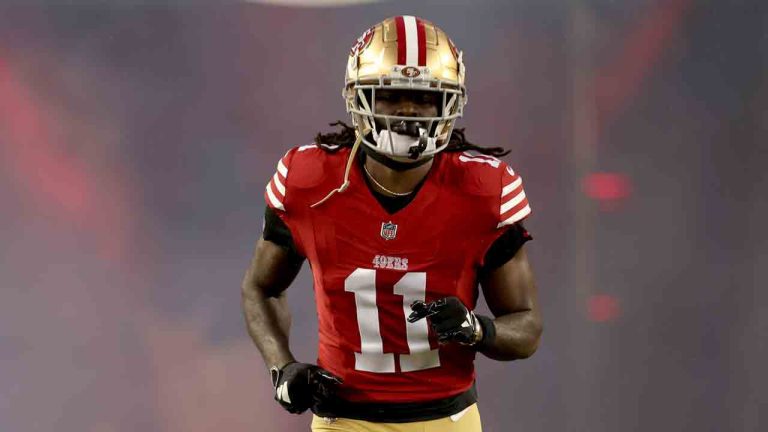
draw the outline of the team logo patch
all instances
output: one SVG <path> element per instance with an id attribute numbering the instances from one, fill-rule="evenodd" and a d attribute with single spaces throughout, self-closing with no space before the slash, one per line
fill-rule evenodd
<path id="1" fill-rule="evenodd" d="M 387 240 L 391 240 L 395 239 L 397 232 L 397 225 L 391 222 L 386 222 L 382 223 L 381 232 L 381 237 Z"/>
<path id="2" fill-rule="evenodd" d="M 406 66 L 401 70 L 401 74 L 406 77 L 410 78 L 414 78 L 419 76 L 421 73 L 419 69 L 415 67 L 411 66 Z"/>
<path id="3" fill-rule="evenodd" d="M 373 38 L 374 32 L 374 28 L 369 28 L 356 40 L 355 44 L 351 47 L 350 54 L 353 56 L 363 51 L 371 42 Z"/>

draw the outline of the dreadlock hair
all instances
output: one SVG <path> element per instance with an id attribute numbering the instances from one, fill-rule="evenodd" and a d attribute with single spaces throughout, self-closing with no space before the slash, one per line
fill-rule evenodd
<path id="1" fill-rule="evenodd" d="M 345 147 L 351 148 L 356 140 L 355 128 L 348 125 L 342 121 L 337 121 L 328 125 L 333 126 L 337 126 L 341 129 L 337 132 L 319 133 L 315 136 L 315 141 L 323 151 L 334 153 Z M 511 151 L 500 147 L 482 147 L 467 141 L 465 137 L 465 128 L 454 128 L 447 146 L 444 151 L 449 152 L 459 152 L 471 150 L 479 153 L 496 157 L 506 156 Z"/>

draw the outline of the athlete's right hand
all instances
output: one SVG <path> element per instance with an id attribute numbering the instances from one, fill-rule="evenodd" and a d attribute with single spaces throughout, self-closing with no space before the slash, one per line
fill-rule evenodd
<path id="1" fill-rule="evenodd" d="M 342 380 L 316 365 L 295 362 L 291 362 L 279 369 L 275 367 L 270 369 L 275 398 L 283 408 L 292 413 L 298 414 L 302 413 L 314 405 L 328 399 L 333 396 L 337 385 L 341 384 Z"/>

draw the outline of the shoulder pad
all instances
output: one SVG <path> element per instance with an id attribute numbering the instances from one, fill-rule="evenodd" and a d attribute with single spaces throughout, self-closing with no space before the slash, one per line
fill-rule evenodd
<path id="1" fill-rule="evenodd" d="M 495 157 L 467 151 L 467 152 L 448 154 L 448 163 L 451 167 L 450 182 L 464 193 L 484 197 L 482 201 L 488 203 L 488 211 L 492 212 L 498 228 L 518 222 L 528 216 L 531 210 L 523 188 L 522 178 L 505 162 Z"/>
<path id="2" fill-rule="evenodd" d="M 334 167 L 339 164 L 342 168 L 348 152 L 342 150 L 336 153 L 330 153 L 322 149 L 317 144 L 312 144 L 292 148 L 279 160 L 275 173 L 266 187 L 265 194 L 266 203 L 275 210 L 286 211 L 286 198 L 293 189 L 308 189 L 319 185 L 336 171 Z"/>
<path id="3" fill-rule="evenodd" d="M 461 153 L 450 153 L 446 154 L 447 163 L 450 167 L 450 171 L 447 175 L 447 180 L 464 193 L 479 196 L 498 196 L 500 168 L 503 162 L 497 158 L 472 152 L 463 152 Z"/>

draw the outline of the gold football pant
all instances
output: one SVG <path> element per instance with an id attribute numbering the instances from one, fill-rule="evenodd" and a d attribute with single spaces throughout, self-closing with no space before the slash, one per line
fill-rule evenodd
<path id="1" fill-rule="evenodd" d="M 480 417 L 477 404 L 473 404 L 465 410 L 455 415 L 434 420 L 405 423 L 376 423 L 359 420 L 342 418 L 334 419 L 325 419 L 314 415 L 311 427 L 312 432 L 482 432 Z"/>

